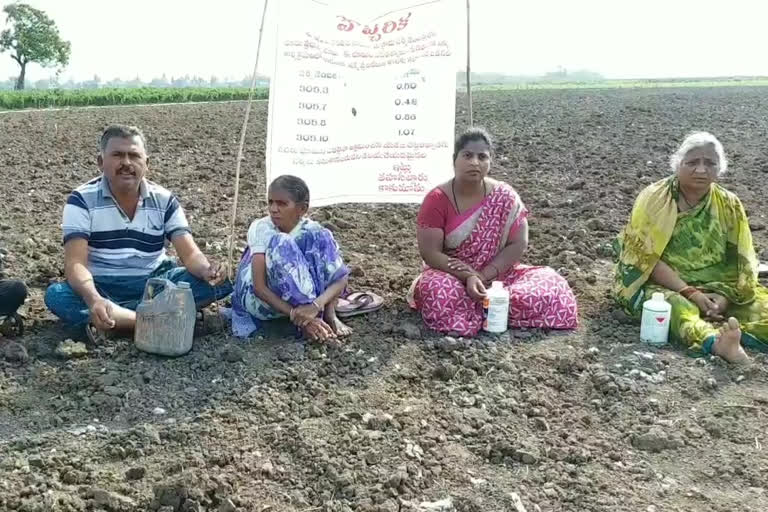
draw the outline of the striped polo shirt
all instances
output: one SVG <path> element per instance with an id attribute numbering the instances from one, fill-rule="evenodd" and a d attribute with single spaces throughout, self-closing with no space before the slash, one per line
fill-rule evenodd
<path id="1" fill-rule="evenodd" d="M 187 220 L 177 198 L 166 189 L 145 179 L 140 185 L 140 199 L 133 219 L 129 219 L 112 196 L 107 179 L 101 176 L 75 189 L 70 195 L 64 208 L 62 226 L 64 243 L 74 238 L 85 238 L 88 242 L 89 250 L 87 266 L 93 275 L 145 276 L 151 273 L 167 258 L 166 245 L 175 236 L 190 232 Z"/>

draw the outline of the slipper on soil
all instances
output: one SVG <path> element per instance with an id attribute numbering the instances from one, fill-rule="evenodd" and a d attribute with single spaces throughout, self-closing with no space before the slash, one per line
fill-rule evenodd
<path id="1" fill-rule="evenodd" d="M 89 340 L 92 344 L 97 346 L 104 345 L 109 339 L 107 334 L 97 329 L 89 322 L 85 327 L 86 334 Z"/>
<path id="2" fill-rule="evenodd" d="M 349 294 L 348 298 L 339 298 L 335 310 L 339 314 L 349 314 L 357 311 L 369 305 L 373 300 L 371 295 L 358 293 Z"/>
<path id="3" fill-rule="evenodd" d="M 383 306 L 384 300 L 379 296 L 371 292 L 357 292 L 349 294 L 345 299 L 339 299 L 335 309 L 337 316 L 341 318 L 364 314 L 378 310 Z"/>
<path id="4" fill-rule="evenodd" d="M 5 317 L 0 325 L 0 334 L 6 337 L 21 337 L 24 333 L 24 325 L 22 316 L 17 312 Z"/>

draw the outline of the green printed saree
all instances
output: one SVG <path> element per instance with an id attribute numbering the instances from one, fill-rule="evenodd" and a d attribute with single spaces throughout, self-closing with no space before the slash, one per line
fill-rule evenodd
<path id="1" fill-rule="evenodd" d="M 743 345 L 754 348 L 768 349 L 768 290 L 758 284 L 757 273 L 758 263 L 745 210 L 737 196 L 716 184 L 712 184 L 710 193 L 693 209 L 678 213 L 679 184 L 676 177 L 670 177 L 650 185 L 639 194 L 628 223 L 615 242 L 617 257 L 614 290 L 615 298 L 627 313 L 637 318 L 641 316 L 643 303 L 655 292 L 662 292 L 672 305 L 670 341 L 684 344 L 695 353 L 710 353 L 718 329 L 701 317 L 697 306 L 677 293 L 654 284 L 648 280 L 658 261 L 664 261 L 687 283 L 705 292 L 718 293 L 729 300 L 727 315 L 737 318 L 741 324 Z"/>

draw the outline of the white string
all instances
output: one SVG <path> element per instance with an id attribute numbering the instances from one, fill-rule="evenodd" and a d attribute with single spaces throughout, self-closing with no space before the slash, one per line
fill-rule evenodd
<path id="1" fill-rule="evenodd" d="M 261 47 L 262 35 L 267 10 L 268 0 L 264 0 L 263 11 L 259 31 L 256 59 L 253 70 L 252 80 L 243 123 L 242 127 L 236 164 L 235 177 L 234 197 L 233 202 L 227 264 L 228 269 L 227 271 L 229 280 L 233 280 L 233 260 L 236 224 L 236 218 L 239 193 L 239 187 L 241 163 L 243 155 L 247 129 L 257 77 L 257 72 Z"/>

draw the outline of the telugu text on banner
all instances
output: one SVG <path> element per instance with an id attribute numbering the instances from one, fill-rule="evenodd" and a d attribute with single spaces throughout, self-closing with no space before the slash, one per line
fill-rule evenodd
<path id="1" fill-rule="evenodd" d="M 309 0 L 281 0 L 279 4 L 275 64 L 270 83 L 269 115 L 267 141 L 267 183 L 284 174 L 293 174 L 305 180 L 310 188 L 313 206 L 341 203 L 418 203 L 431 188 L 450 177 L 455 118 L 456 66 L 454 42 L 457 34 L 457 1 L 439 0 L 428 2 L 356 2 L 342 8 Z M 364 9 L 357 4 L 370 4 Z"/>

